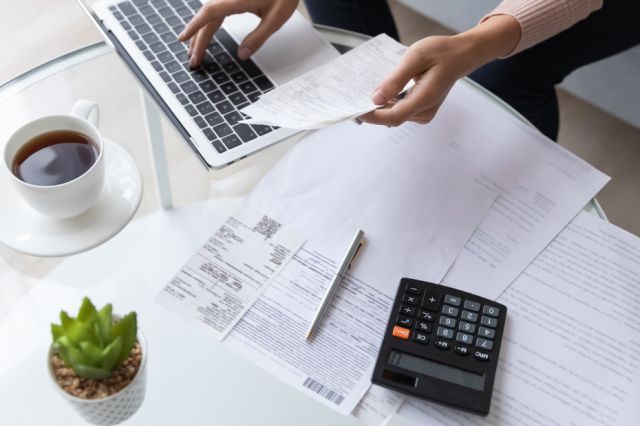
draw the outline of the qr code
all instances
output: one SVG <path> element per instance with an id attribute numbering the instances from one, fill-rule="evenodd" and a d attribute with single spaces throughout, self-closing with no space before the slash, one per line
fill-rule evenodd
<path id="1" fill-rule="evenodd" d="M 256 226 L 254 227 L 253 231 L 258 233 L 264 235 L 266 239 L 270 239 L 279 229 L 282 225 L 278 222 L 271 218 L 267 216 L 263 216 Z"/>

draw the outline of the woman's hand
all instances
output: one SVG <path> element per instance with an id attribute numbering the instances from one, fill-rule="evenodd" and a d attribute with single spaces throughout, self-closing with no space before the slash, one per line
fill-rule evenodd
<path id="1" fill-rule="evenodd" d="M 383 106 L 360 117 L 363 122 L 392 126 L 397 126 L 407 121 L 427 123 L 432 120 L 454 83 L 459 79 L 493 59 L 508 55 L 518 43 L 520 36 L 520 26 L 513 17 L 505 15 L 497 15 L 468 31 L 454 36 L 434 36 L 418 41 L 409 48 L 394 71 L 383 80 L 373 94 L 372 102 Z M 413 79 L 416 84 L 402 100 L 396 99 L 407 83 Z"/>
<path id="2" fill-rule="evenodd" d="M 238 57 L 243 60 L 247 59 L 261 47 L 266 40 L 286 22 L 295 10 L 298 4 L 298 0 L 209 0 L 188 24 L 178 38 L 182 42 L 189 41 L 190 66 L 194 68 L 201 65 L 205 51 L 213 35 L 221 25 L 225 17 L 234 14 L 250 12 L 261 18 L 261 22 L 252 32 L 247 35 L 238 48 Z"/>

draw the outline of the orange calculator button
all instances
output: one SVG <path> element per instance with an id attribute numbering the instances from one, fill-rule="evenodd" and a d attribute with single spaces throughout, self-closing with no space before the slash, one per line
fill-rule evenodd
<path id="1" fill-rule="evenodd" d="M 398 326 L 394 326 L 392 333 L 393 336 L 396 337 L 403 339 L 409 339 L 410 331 L 409 329 L 402 327 Z"/>

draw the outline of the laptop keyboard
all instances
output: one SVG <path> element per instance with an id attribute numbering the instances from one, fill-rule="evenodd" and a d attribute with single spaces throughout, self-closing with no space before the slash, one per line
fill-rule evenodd
<path id="1" fill-rule="evenodd" d="M 128 34 L 209 141 L 215 150 L 220 153 L 238 147 L 278 128 L 264 125 L 249 125 L 237 122 L 246 117 L 238 110 L 255 101 L 262 95 L 275 87 L 252 60 L 241 61 L 237 56 L 238 45 L 223 28 L 219 29 L 208 46 L 202 66 L 194 70 L 190 69 L 188 63 L 187 45 L 178 41 L 177 37 L 202 5 L 199 1 L 171 0 L 130 0 L 108 8 Z"/>

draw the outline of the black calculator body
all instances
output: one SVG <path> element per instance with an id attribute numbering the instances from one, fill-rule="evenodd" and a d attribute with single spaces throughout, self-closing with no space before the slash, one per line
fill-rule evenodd
<path id="1" fill-rule="evenodd" d="M 483 415 L 489 414 L 491 398 L 507 310 L 505 306 L 496 302 L 445 286 L 407 278 L 402 278 L 377 360 L 372 379 L 373 383 L 417 397 L 438 402 Z"/>

